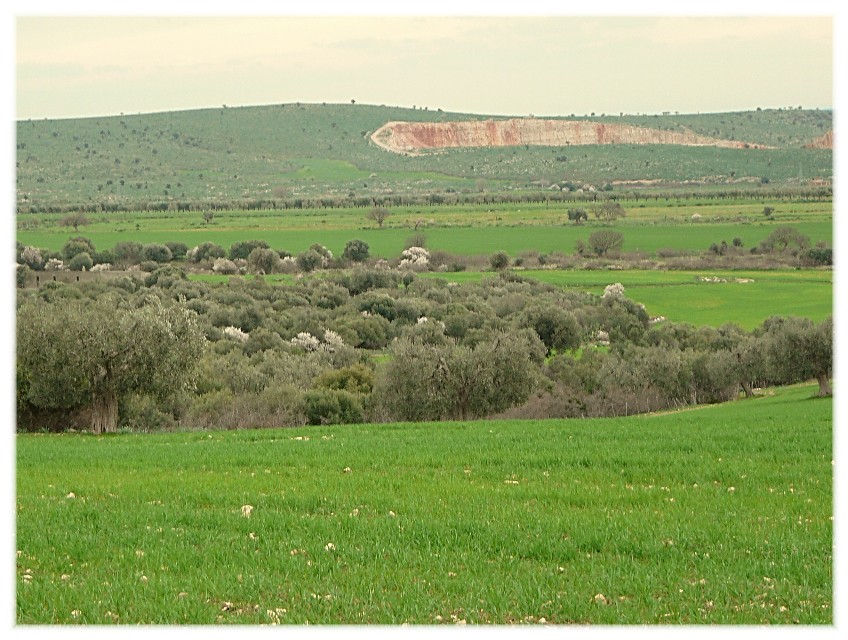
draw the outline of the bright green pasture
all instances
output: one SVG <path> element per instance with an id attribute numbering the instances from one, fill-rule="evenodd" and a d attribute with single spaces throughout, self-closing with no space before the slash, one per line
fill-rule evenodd
<path id="1" fill-rule="evenodd" d="M 95 436 L 77 434 L 17 436 L 17 623 L 22 624 L 249 623 L 520 623 L 641 624 L 645 623 L 832 624 L 832 402 L 813 398 L 815 387 L 806 385 L 776 391 L 776 395 L 675 413 L 615 419 L 330 426 L 288 430 Z"/>
<path id="2" fill-rule="evenodd" d="M 607 285 L 617 282 L 624 284 L 626 297 L 645 305 L 651 316 L 664 316 L 671 321 L 718 327 L 730 321 L 750 331 L 771 315 L 792 315 L 806 317 L 818 322 L 833 312 L 833 276 L 830 270 L 733 271 L 729 270 L 685 271 L 632 270 L 528 270 L 519 273 L 524 276 L 559 286 L 601 294 Z M 427 275 L 460 282 L 478 280 L 486 275 L 477 271 Z M 719 282 L 702 281 L 701 278 L 718 278 Z"/>
<path id="3" fill-rule="evenodd" d="M 69 238 L 79 234 L 91 238 L 98 249 L 112 248 L 117 242 L 134 241 L 143 243 L 177 241 L 192 246 L 209 240 L 227 248 L 236 241 L 265 239 L 273 248 L 299 253 L 317 241 L 339 254 L 347 241 L 357 237 L 369 243 L 373 257 L 398 257 L 417 223 L 431 249 L 462 255 L 487 255 L 502 250 L 514 256 L 526 251 L 573 253 L 578 239 L 585 241 L 592 232 L 605 227 L 593 218 L 579 227 L 567 221 L 567 207 L 581 204 L 552 205 L 534 204 L 448 207 L 402 207 L 394 209 L 383 230 L 367 219 L 367 208 L 216 213 L 211 224 L 204 224 L 201 213 L 114 213 L 91 215 L 91 223 L 76 232 L 56 224 L 60 216 L 19 216 L 17 238 L 22 243 L 58 251 Z M 624 251 L 654 253 L 661 249 L 704 251 L 713 243 L 741 238 L 745 247 L 755 246 L 779 225 L 791 225 L 815 241 L 832 242 L 832 203 L 769 202 L 776 209 L 772 222 L 762 217 L 763 201 L 683 201 L 673 200 L 654 202 L 624 201 L 629 216 L 613 226 L 624 235 Z M 702 221 L 694 223 L 690 217 L 697 212 Z"/>

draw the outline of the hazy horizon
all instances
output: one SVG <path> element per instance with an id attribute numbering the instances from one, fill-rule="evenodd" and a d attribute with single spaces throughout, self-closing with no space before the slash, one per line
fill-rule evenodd
<path id="1" fill-rule="evenodd" d="M 91 117 L 289 103 L 351 103 L 408 107 L 495 116 L 560 116 L 598 114 L 708 113 L 777 108 L 833 109 L 833 18 L 828 16 L 667 17 L 605 16 L 358 16 L 164 16 L 160 17 L 18 16 L 16 20 L 16 120 Z"/>

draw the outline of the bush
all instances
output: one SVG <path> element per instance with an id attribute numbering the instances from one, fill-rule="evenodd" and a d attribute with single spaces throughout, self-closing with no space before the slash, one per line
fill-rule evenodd
<path id="1" fill-rule="evenodd" d="M 215 273 L 226 275 L 235 275 L 239 273 L 239 269 L 233 261 L 223 257 L 215 258 L 212 269 Z"/>
<path id="2" fill-rule="evenodd" d="M 144 260 L 139 264 L 139 268 L 144 272 L 151 273 L 155 271 L 160 267 L 159 263 L 152 260 Z"/>
<path id="3" fill-rule="evenodd" d="M 230 260 L 243 259 L 248 259 L 248 258 L 252 251 L 258 248 L 265 249 L 269 249 L 270 247 L 267 242 L 261 240 L 238 241 L 231 245 L 228 256 Z M 270 271 L 265 272 L 270 273 Z"/>
<path id="4" fill-rule="evenodd" d="M 305 411 L 308 424 L 315 425 L 360 423 L 364 421 L 364 415 L 361 403 L 355 395 L 343 390 L 329 389 L 318 389 L 307 392 L 304 397 Z"/>
<path id="5" fill-rule="evenodd" d="M 357 239 L 353 239 L 346 243 L 343 253 L 343 258 L 352 262 L 363 262 L 369 258 L 369 246 L 367 242 Z"/>
<path id="6" fill-rule="evenodd" d="M 491 256 L 489 260 L 490 265 L 493 270 L 499 271 L 504 269 L 508 267 L 509 263 L 509 257 L 507 253 L 503 251 L 498 251 Z"/>
<path id="7" fill-rule="evenodd" d="M 334 369 L 326 371 L 319 376 L 315 381 L 315 386 L 321 388 L 346 391 L 355 394 L 370 394 L 374 385 L 374 374 L 372 370 L 363 364 L 355 364 L 350 366 L 339 369 Z"/>
<path id="8" fill-rule="evenodd" d="M 77 254 L 85 252 L 90 256 L 95 253 L 95 249 L 94 245 L 90 239 L 83 237 L 78 237 L 70 239 L 66 242 L 61 251 L 62 257 L 66 262 L 70 261 Z"/>
<path id="9" fill-rule="evenodd" d="M 116 260 L 128 265 L 133 264 L 137 264 L 141 262 L 143 258 L 143 246 L 141 243 L 130 241 L 116 243 L 113 250 Z"/>
<path id="10" fill-rule="evenodd" d="M 256 247 L 251 251 L 247 257 L 248 270 L 252 273 L 259 274 L 271 274 L 279 271 L 281 259 L 278 253 L 270 248 L 264 247 Z"/>
<path id="11" fill-rule="evenodd" d="M 188 250 L 187 244 L 180 242 L 166 242 L 165 246 L 171 251 L 173 259 L 180 259 L 184 258 Z"/>
<path id="12" fill-rule="evenodd" d="M 93 261 L 90 255 L 86 252 L 81 252 L 73 256 L 68 265 L 68 268 L 73 271 L 90 270 L 93 265 Z"/>
<path id="13" fill-rule="evenodd" d="M 317 251 L 313 249 L 310 249 L 301 253 L 297 257 L 297 265 L 300 270 L 306 272 L 310 272 L 321 267 L 324 261 L 324 257 Z"/>
<path id="14" fill-rule="evenodd" d="M 173 259 L 173 255 L 170 249 L 166 245 L 157 243 L 152 243 L 143 246 L 142 253 L 143 260 L 152 261 L 159 263 L 164 263 L 169 262 Z"/>
<path id="15" fill-rule="evenodd" d="M 189 250 L 186 254 L 186 258 L 191 261 L 196 263 L 205 260 L 213 260 L 217 258 L 224 258 L 226 254 L 225 250 L 221 246 L 211 242 L 205 242 Z"/>

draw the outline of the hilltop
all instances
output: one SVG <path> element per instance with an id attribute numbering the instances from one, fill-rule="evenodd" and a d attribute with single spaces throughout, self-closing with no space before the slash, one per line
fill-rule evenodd
<path id="1" fill-rule="evenodd" d="M 378 197 L 463 192 L 471 193 L 588 187 L 613 191 L 642 182 L 671 187 L 693 183 L 737 187 L 766 185 L 803 187 L 813 178 L 828 182 L 832 174 L 832 111 L 775 109 L 713 114 L 597 115 L 539 119 L 443 112 L 439 110 L 348 104 L 305 104 L 297 103 L 74 119 L 17 121 L 17 208 L 20 213 L 68 209 L 195 208 L 213 204 L 235 206 L 249 202 L 267 206 L 284 199 L 335 197 L 368 202 Z M 496 145 L 479 135 L 473 145 L 445 145 L 415 153 L 391 153 L 371 138 L 389 123 L 429 124 L 444 131 L 489 128 L 580 130 L 594 132 L 579 143 L 561 133 L 551 138 L 520 135 Z"/>

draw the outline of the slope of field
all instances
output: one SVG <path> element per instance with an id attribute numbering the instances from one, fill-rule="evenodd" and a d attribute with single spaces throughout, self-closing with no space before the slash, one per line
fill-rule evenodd
<path id="1" fill-rule="evenodd" d="M 566 146 L 605 145 L 611 144 L 705 146 L 739 149 L 763 149 L 768 147 L 760 144 L 700 136 L 690 131 L 679 132 L 668 130 L 654 129 L 625 124 L 566 120 L 548 120 L 532 118 L 517 119 L 428 123 L 404 122 L 389 122 L 378 129 L 370 138 L 374 143 L 390 151 L 405 152 L 450 148 L 477 147 L 503 147 L 529 145 L 562 147 Z"/>
<path id="2" fill-rule="evenodd" d="M 104 438 L 73 434 L 17 436 L 17 620 L 18 624 L 405 623 L 458 623 L 641 624 L 646 623 L 833 624 L 832 404 L 828 399 L 812 399 L 813 386 L 778 389 L 773 396 L 670 414 L 599 420 L 375 425 L 233 432 L 126 435 Z"/>
<path id="3" fill-rule="evenodd" d="M 833 128 L 831 111 L 769 110 L 731 114 L 584 117 L 589 122 L 748 142 L 776 149 L 729 149 L 659 145 L 570 146 L 455 149 L 436 157 L 390 154 L 371 142 L 370 135 L 389 121 L 433 123 L 493 119 L 488 116 L 419 109 L 357 105 L 286 104 L 62 120 L 18 121 L 16 127 L 18 208 L 22 211 L 62 205 L 136 208 L 157 204 L 236 202 L 249 199 L 275 200 L 311 196 L 374 197 L 384 195 L 538 189 L 542 181 L 602 184 L 623 180 L 698 181 L 739 186 L 768 178 L 771 183 L 802 184 L 806 179 L 832 176 L 832 150 L 803 147 Z"/>

